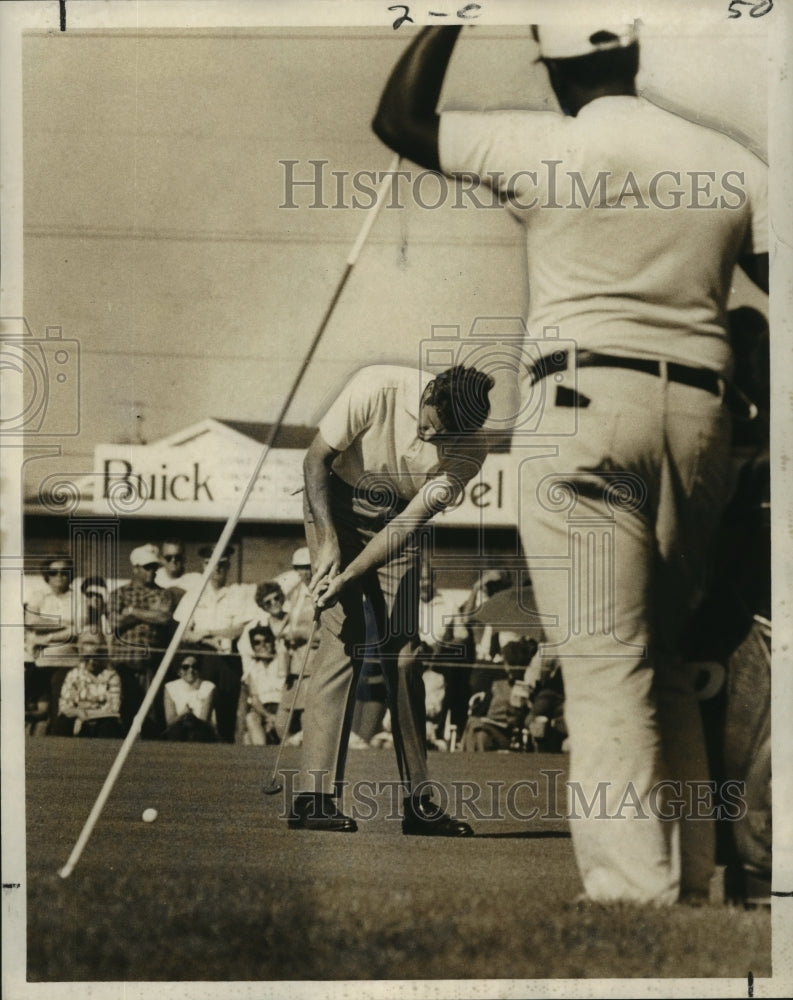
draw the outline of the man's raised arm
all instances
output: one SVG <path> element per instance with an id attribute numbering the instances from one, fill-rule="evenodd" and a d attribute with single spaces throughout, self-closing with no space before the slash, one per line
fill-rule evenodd
<path id="1" fill-rule="evenodd" d="M 435 27 L 423 28 L 402 55 L 391 74 L 382 95 L 372 126 L 375 133 L 382 141 L 401 156 L 429 169 L 440 171 L 438 144 L 439 116 L 436 111 L 445 75 L 460 28 L 460 26 L 439 28 Z"/>

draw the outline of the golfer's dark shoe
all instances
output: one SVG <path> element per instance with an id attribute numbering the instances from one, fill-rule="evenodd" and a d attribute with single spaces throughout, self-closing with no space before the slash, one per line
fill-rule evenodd
<path id="1" fill-rule="evenodd" d="M 419 836 L 462 837 L 473 837 L 473 829 L 466 823 L 455 819 L 447 815 L 428 797 L 423 797 L 417 801 L 409 797 L 404 800 L 404 814 L 402 822 L 402 831 L 404 835 Z"/>
<path id="2" fill-rule="evenodd" d="M 293 801 L 292 810 L 287 820 L 289 828 L 334 832 L 357 832 L 357 825 L 354 820 L 342 813 L 331 795 L 298 794 Z"/>

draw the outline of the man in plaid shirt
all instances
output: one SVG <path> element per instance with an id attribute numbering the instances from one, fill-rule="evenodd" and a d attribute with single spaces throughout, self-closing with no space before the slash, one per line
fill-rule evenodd
<path id="1" fill-rule="evenodd" d="M 153 545 L 143 545 L 133 550 L 130 556 L 132 567 L 132 578 L 130 583 L 115 590 L 109 599 L 109 615 L 113 630 L 113 653 L 114 665 L 120 674 L 123 688 L 123 716 L 125 727 L 129 726 L 143 699 L 172 633 L 175 594 L 154 584 L 154 577 L 161 564 L 159 553 Z M 143 736 L 157 736 L 165 728 L 161 698 L 158 698 L 144 726 Z"/>

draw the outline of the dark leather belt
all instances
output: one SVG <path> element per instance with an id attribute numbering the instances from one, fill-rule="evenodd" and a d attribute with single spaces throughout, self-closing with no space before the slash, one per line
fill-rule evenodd
<path id="1" fill-rule="evenodd" d="M 633 370 L 660 377 L 664 368 L 664 363 L 651 359 L 624 357 L 583 351 L 576 354 L 575 363 L 577 368 L 596 367 L 609 367 Z M 667 377 L 670 381 L 701 389 L 717 396 L 722 394 L 720 377 L 711 370 L 684 365 L 674 362 L 665 362 Z M 530 369 L 530 377 L 532 386 L 554 372 L 567 371 L 569 358 L 567 351 L 556 351 L 544 357 Z"/>
<path id="2" fill-rule="evenodd" d="M 373 475 L 365 478 L 360 487 L 351 486 L 334 473 L 331 473 L 330 480 L 331 493 L 332 499 L 338 500 L 350 507 L 357 502 L 369 508 L 372 515 L 390 519 L 403 511 L 408 506 L 408 501 L 396 495 L 395 491 L 385 479 L 378 481 L 377 476 Z"/>

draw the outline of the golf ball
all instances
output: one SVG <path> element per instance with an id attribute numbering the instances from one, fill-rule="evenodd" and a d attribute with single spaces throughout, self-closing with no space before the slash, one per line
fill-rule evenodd
<path id="1" fill-rule="evenodd" d="M 146 808 L 142 814 L 142 820 L 147 823 L 152 823 L 157 819 L 158 813 L 156 809 L 152 808 Z"/>

